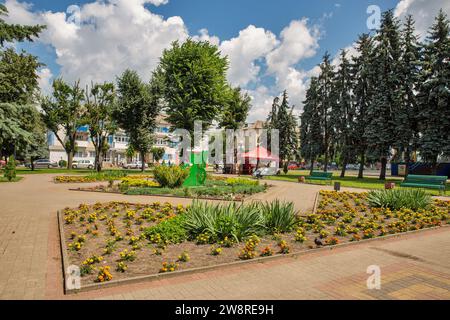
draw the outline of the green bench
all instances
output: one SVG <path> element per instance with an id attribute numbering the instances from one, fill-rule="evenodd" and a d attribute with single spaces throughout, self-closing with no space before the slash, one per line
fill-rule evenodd
<path id="1" fill-rule="evenodd" d="M 439 176 L 417 175 L 408 175 L 401 184 L 401 187 L 418 188 L 422 188 L 437 189 L 441 192 L 445 192 L 446 188 L 446 184 L 447 178 L 446 176 Z"/>
<path id="2" fill-rule="evenodd" d="M 310 175 L 305 177 L 305 180 L 321 181 L 330 182 L 331 185 L 332 181 L 332 176 L 333 174 L 334 173 L 313 171 Z"/>

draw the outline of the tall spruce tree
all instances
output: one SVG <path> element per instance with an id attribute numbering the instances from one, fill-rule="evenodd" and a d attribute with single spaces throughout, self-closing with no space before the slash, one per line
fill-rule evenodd
<path id="1" fill-rule="evenodd" d="M 386 174 L 387 163 L 391 153 L 391 149 L 397 140 L 396 127 L 397 125 L 395 115 L 401 109 L 401 99 L 403 95 L 402 91 L 400 74 L 401 70 L 399 62 L 401 57 L 401 48 L 399 24 L 392 11 L 383 12 L 381 26 L 375 37 L 375 45 L 373 53 L 372 73 L 376 83 L 374 95 L 367 114 L 370 119 L 365 134 L 369 146 L 368 151 L 372 159 L 379 159 L 381 163 L 380 180 L 385 180 Z"/>
<path id="2" fill-rule="evenodd" d="M 300 153 L 304 159 L 310 162 L 310 167 L 311 173 L 314 169 L 314 164 L 317 158 L 323 152 L 323 139 L 319 115 L 320 95 L 319 97 L 318 79 L 312 76 L 310 86 L 306 93 L 306 98 L 304 102 L 304 108 L 300 118 L 301 119 L 300 130 Z"/>
<path id="3" fill-rule="evenodd" d="M 370 120 L 368 116 L 368 110 L 372 103 L 374 87 L 375 83 L 373 78 L 373 74 L 371 70 L 372 66 L 372 53 L 373 49 L 372 40 L 368 34 L 362 34 L 358 39 L 356 48 L 358 53 L 354 59 L 353 68 L 354 89 L 355 119 L 354 127 L 355 133 L 355 152 L 357 152 L 359 159 L 359 169 L 358 178 L 362 179 L 364 176 L 364 169 L 366 161 L 366 156 L 368 145 L 366 134 L 367 126 Z"/>
<path id="4" fill-rule="evenodd" d="M 416 97 L 416 93 L 418 85 L 419 68 L 420 58 L 420 45 L 415 34 L 414 21 L 410 14 L 406 19 L 402 32 L 401 49 L 402 50 L 401 59 L 398 61 L 400 69 L 399 75 L 400 79 L 401 93 L 402 93 L 400 107 L 394 114 L 396 125 L 396 139 L 394 146 L 397 151 L 397 160 L 403 160 L 408 164 L 412 158 L 412 153 L 416 151 L 418 138 L 418 117 L 419 111 Z"/>
<path id="5" fill-rule="evenodd" d="M 296 151 L 298 147 L 298 138 L 296 128 L 298 128 L 297 121 L 293 112 L 293 106 L 292 109 L 289 105 L 287 90 L 284 90 L 283 94 L 276 118 L 277 120 L 276 127 L 279 131 L 279 146 L 280 166 L 283 166 L 283 163 L 287 161 L 292 160 L 295 155 Z"/>
<path id="6" fill-rule="evenodd" d="M 449 88 L 450 78 L 450 50 L 449 21 L 445 13 L 441 9 L 433 25 L 430 30 L 426 41 L 424 53 L 421 65 L 420 84 L 418 97 L 420 113 L 420 118 L 421 136 L 419 150 L 422 157 L 427 161 L 431 162 L 434 174 L 436 173 L 438 158 L 442 154 L 450 155 L 450 92 Z"/>
<path id="7" fill-rule="evenodd" d="M 323 147 L 324 165 L 324 171 L 328 171 L 328 165 L 330 161 L 331 149 L 334 138 L 335 140 L 332 116 L 332 112 L 335 102 L 334 77 L 335 79 L 334 67 L 331 63 L 328 51 L 324 56 L 321 64 L 320 65 L 321 72 L 318 78 L 319 104 L 318 113 L 321 125 L 323 142 L 322 143 Z"/>
<path id="8" fill-rule="evenodd" d="M 346 50 L 342 50 L 340 56 L 340 64 L 336 73 L 335 86 L 336 101 L 333 107 L 332 119 L 335 132 L 336 140 L 340 154 L 342 168 L 341 177 L 345 177 L 346 167 L 355 157 L 355 142 L 356 138 L 355 129 L 355 106 L 352 88 L 353 88 L 352 67 L 347 55 Z"/>

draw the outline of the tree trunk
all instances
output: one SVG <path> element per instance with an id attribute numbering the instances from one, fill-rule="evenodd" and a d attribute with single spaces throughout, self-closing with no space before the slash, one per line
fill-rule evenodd
<path id="1" fill-rule="evenodd" d="M 311 176 L 314 170 L 314 163 L 315 159 L 313 157 L 311 160 L 310 174 Z"/>
<path id="2" fill-rule="evenodd" d="M 437 156 L 432 162 L 431 175 L 437 175 Z"/>
<path id="3" fill-rule="evenodd" d="M 141 169 L 142 172 L 145 172 L 145 152 L 141 151 L 142 166 Z"/>
<path id="4" fill-rule="evenodd" d="M 328 172 L 328 166 L 329 156 L 329 152 L 327 151 L 325 152 L 324 167 L 324 172 Z"/>
<path id="5" fill-rule="evenodd" d="M 406 178 L 409 174 L 409 167 L 411 160 L 411 155 L 410 148 L 408 147 L 405 152 L 405 159 L 406 165 L 405 172 L 405 176 Z"/>
<path id="6" fill-rule="evenodd" d="M 381 160 L 381 168 L 380 175 L 379 179 L 381 180 L 385 180 L 386 178 L 387 159 L 386 157 L 382 157 Z"/>
<path id="7" fill-rule="evenodd" d="M 358 179 L 363 179 L 364 177 L 364 173 L 365 157 L 365 151 L 362 151 L 360 155 L 360 166 L 358 175 Z"/>
<path id="8" fill-rule="evenodd" d="M 74 153 L 75 152 L 71 151 L 67 153 L 68 157 L 68 160 L 67 169 L 70 170 L 72 169 L 73 161 Z"/>
<path id="9" fill-rule="evenodd" d="M 103 154 L 101 152 L 97 152 L 96 150 L 96 161 L 95 159 L 96 163 L 96 170 L 97 172 L 101 172 L 102 170 L 103 158 Z"/>
<path id="10" fill-rule="evenodd" d="M 32 156 L 30 159 L 30 166 L 32 171 L 35 171 L 34 159 Z"/>
<path id="11" fill-rule="evenodd" d="M 345 157 L 343 163 L 343 165 L 340 177 L 343 178 L 345 177 L 346 171 L 346 167 L 348 163 L 347 157 Z"/>

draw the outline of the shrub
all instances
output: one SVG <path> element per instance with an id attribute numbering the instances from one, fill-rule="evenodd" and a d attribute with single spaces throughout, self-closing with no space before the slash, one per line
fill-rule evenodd
<path id="1" fill-rule="evenodd" d="M 121 179 L 122 182 L 121 182 L 120 186 L 124 186 L 122 187 L 126 190 L 128 190 L 129 187 L 139 187 L 146 188 L 159 187 L 159 184 L 156 182 L 149 180 L 139 179 L 135 179 L 126 177 Z M 128 187 L 125 189 L 125 184 Z"/>
<path id="2" fill-rule="evenodd" d="M 16 164 L 14 156 L 11 156 L 4 169 L 4 177 L 10 181 L 14 180 L 16 177 Z"/>
<path id="3" fill-rule="evenodd" d="M 178 166 L 157 166 L 154 170 L 154 176 L 156 181 L 163 187 L 174 188 L 178 188 L 182 186 L 189 174 L 189 169 L 184 169 Z"/>
<path id="4" fill-rule="evenodd" d="M 148 240 L 153 236 L 159 235 L 157 236 L 160 237 L 160 241 L 165 242 L 176 244 L 184 242 L 187 238 L 187 233 L 184 227 L 184 223 L 187 218 L 182 214 L 169 219 L 164 221 L 160 223 L 145 230 L 145 235 Z"/>
<path id="5" fill-rule="evenodd" d="M 378 190 L 369 192 L 367 199 L 368 202 L 371 207 L 380 208 L 388 208 L 394 210 L 398 210 L 404 208 L 413 210 L 424 209 L 428 208 L 431 204 L 431 196 L 427 195 L 424 190 L 418 189 L 394 189 L 392 190 Z"/>
<path id="6" fill-rule="evenodd" d="M 255 186 L 259 185 L 259 181 L 258 180 L 254 180 L 243 178 L 229 178 L 226 180 L 226 184 L 231 186 L 242 185 L 248 185 Z"/>
<path id="7" fill-rule="evenodd" d="M 296 214 L 293 202 L 282 202 L 278 200 L 270 203 L 266 203 L 261 205 L 261 210 L 263 214 L 265 226 L 269 232 L 273 233 L 278 232 L 288 232 L 292 230 L 296 222 Z"/>

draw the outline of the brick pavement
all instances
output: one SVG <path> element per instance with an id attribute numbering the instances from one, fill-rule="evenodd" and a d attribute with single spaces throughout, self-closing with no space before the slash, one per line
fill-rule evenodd
<path id="1" fill-rule="evenodd" d="M 224 269 L 152 282 L 129 285 L 64 297 L 62 290 L 62 277 L 56 218 L 56 211 L 67 206 L 76 206 L 81 203 L 107 202 L 112 200 L 138 202 L 166 201 L 186 204 L 190 201 L 166 198 L 132 197 L 93 193 L 70 192 L 67 185 L 56 185 L 51 182 L 52 175 L 34 175 L 13 184 L 0 184 L 0 299 L 180 299 L 381 299 L 450 299 L 450 227 L 387 240 L 374 242 L 309 254 L 296 259 L 285 258 L 264 263 Z M 312 208 L 316 191 L 330 187 L 304 185 L 279 181 L 271 183 L 276 187 L 260 200 L 280 199 L 294 200 L 297 210 L 306 211 Z M 373 264 L 380 265 L 382 272 L 382 290 L 376 291 L 366 289 L 366 267 Z"/>

